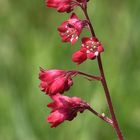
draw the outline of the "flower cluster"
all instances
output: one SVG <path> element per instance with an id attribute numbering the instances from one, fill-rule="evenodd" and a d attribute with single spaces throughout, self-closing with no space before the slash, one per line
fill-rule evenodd
<path id="1" fill-rule="evenodd" d="M 84 27 L 85 28 L 89 28 L 88 20 L 80 20 L 76 14 L 74 13 L 73 12 L 69 19 L 63 22 L 58 28 L 58 30 L 63 42 L 70 42 L 73 46 L 77 40 L 78 41 L 80 35 Z M 82 44 L 80 49 L 72 55 L 72 60 L 78 64 L 80 64 L 86 60 L 88 59 L 86 58 L 93 60 L 91 59 L 95 59 L 100 53 L 104 51 L 104 49 L 102 45 L 99 41 L 95 36 L 91 36 L 93 37 L 83 37 L 82 40 Z M 69 12 L 73 11 L 74 8 L 78 6 L 82 8 L 86 7 L 87 3 L 87 0 L 46 0 L 46 4 L 47 6 L 52 8 L 56 8 L 58 12 Z"/>
<path id="2" fill-rule="evenodd" d="M 68 91 L 73 84 L 73 82 L 72 78 L 77 75 L 77 73 L 72 71 L 58 70 L 55 69 L 51 70 L 45 70 L 41 68 L 40 70 L 39 77 L 40 81 L 41 81 L 39 86 L 41 90 L 53 100 L 52 102 L 48 104 L 48 107 L 52 109 L 52 110 L 50 114 L 47 119 L 48 122 L 51 123 L 51 127 L 55 127 L 57 126 L 64 121 L 67 120 L 71 121 L 72 120 L 76 117 L 77 113 L 78 112 L 82 113 L 84 110 L 89 108 L 88 104 L 77 97 L 70 97 L 62 95 L 66 91 Z M 79 19 L 77 15 L 74 13 L 72 13 L 69 19 L 65 21 L 58 27 L 58 31 L 60 36 L 62 40 L 62 42 L 69 42 L 73 45 L 77 42 L 84 28 L 89 28 L 90 27 L 88 19 L 84 20 Z M 72 57 L 72 61 L 78 64 L 78 65 L 84 62 L 85 60 L 90 59 L 92 60 L 96 58 L 100 53 L 104 51 L 103 47 L 99 40 L 94 36 L 90 37 L 83 37 L 82 40 L 82 44 L 78 51 L 73 54 Z M 51 8 L 55 8 L 58 12 L 65 12 L 69 13 L 74 10 L 75 7 L 79 7 L 83 9 L 86 8 L 88 0 L 46 0 L 46 6 Z M 90 76 L 87 74 L 80 73 L 78 74 L 82 74 L 85 76 Z M 92 75 L 90 78 L 94 79 Z M 95 78 L 96 80 L 101 78 Z"/>
<path id="3" fill-rule="evenodd" d="M 75 116 L 76 118 L 77 112 L 83 113 L 82 112 L 89 107 L 86 102 L 83 101 L 79 98 L 75 97 L 69 98 L 71 97 L 63 96 L 62 94 L 69 89 L 72 85 L 73 84 L 72 77 L 76 75 L 77 73 L 72 71 L 56 70 L 45 70 L 41 68 L 40 70 L 39 77 L 39 78 L 41 81 L 39 86 L 41 90 L 51 97 L 53 101 L 52 103 L 48 104 L 48 107 L 52 109 L 51 114 L 48 116 L 47 121 L 52 124 L 51 127 L 55 127 L 57 126 L 64 121 L 67 120 L 71 121 Z"/>
<path id="4" fill-rule="evenodd" d="M 70 71 L 54 69 L 50 70 L 45 70 L 41 68 L 39 74 L 40 84 L 39 86 L 41 91 L 45 93 L 48 97 L 50 97 L 52 101 L 46 106 L 52 110 L 47 118 L 47 122 L 50 123 L 52 128 L 57 126 L 63 122 L 67 120 L 70 121 L 74 119 L 77 115 L 78 113 L 82 113 L 86 110 L 88 110 L 101 119 L 112 126 L 115 130 L 117 134 L 119 140 L 123 140 L 124 139 L 118 124 L 114 111 L 110 95 L 104 74 L 104 72 L 100 55 L 104 50 L 103 46 L 96 36 L 87 11 L 87 2 L 90 0 L 45 0 L 46 6 L 52 8 L 56 9 L 58 12 L 63 13 L 69 13 L 73 11 L 75 7 L 80 7 L 83 12 L 85 19 L 81 19 L 74 13 L 71 14 L 70 18 L 63 22 L 61 24 L 57 29 L 62 40 L 62 42 L 68 42 L 72 44 L 70 45 L 74 45 L 79 39 L 84 28 L 88 29 L 90 31 L 91 35 L 86 37 L 85 36 L 81 38 L 81 44 L 79 48 L 76 52 L 73 53 L 72 57 L 72 61 L 78 65 L 79 65 L 84 62 L 88 59 L 92 60 L 97 59 L 100 73 L 100 76 L 96 76 L 85 73 L 80 71 L 74 70 L 68 70 Z M 111 116 L 112 118 L 111 119 L 107 117 L 104 113 L 100 114 L 95 110 L 87 103 L 78 97 L 72 97 L 64 96 L 63 94 L 70 89 L 73 84 L 73 78 L 78 75 L 83 76 L 88 80 L 90 81 L 94 80 L 101 81 L 106 97 Z"/>

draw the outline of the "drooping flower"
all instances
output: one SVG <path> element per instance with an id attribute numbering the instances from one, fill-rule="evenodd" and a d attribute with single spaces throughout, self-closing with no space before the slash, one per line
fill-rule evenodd
<path id="1" fill-rule="evenodd" d="M 71 44 L 74 44 L 78 39 L 82 31 L 82 29 L 83 29 L 85 25 L 83 24 L 85 24 L 83 20 L 82 22 L 80 19 L 79 20 L 76 14 L 74 12 L 70 17 L 70 19 L 66 21 L 63 22 L 59 28 L 58 26 L 58 30 L 63 42 L 71 42 Z"/>
<path id="2" fill-rule="evenodd" d="M 83 101 L 79 98 L 78 97 L 74 97 L 70 98 L 71 97 L 64 96 L 58 93 L 59 94 L 57 94 L 53 96 L 51 96 L 53 100 L 53 102 L 49 104 L 48 103 L 48 107 L 52 109 L 51 113 L 50 114 L 47 119 L 47 122 L 51 123 L 51 127 L 55 127 L 57 126 L 66 120 L 72 121 L 70 120 L 72 120 L 77 116 L 77 112 L 83 113 L 82 112 L 86 109 L 88 109 L 89 105 Z"/>
<path id="3" fill-rule="evenodd" d="M 71 74 L 66 71 L 62 70 L 47 70 L 41 69 L 39 74 L 39 78 L 41 81 L 40 86 L 39 86 L 41 90 L 47 94 L 51 95 L 55 94 L 59 92 L 59 93 L 63 93 L 63 92 L 68 90 L 72 85 L 73 83 L 71 78 Z"/>
<path id="4" fill-rule="evenodd" d="M 80 49 L 81 50 L 79 50 L 72 55 L 72 59 L 74 63 L 75 61 L 77 64 L 81 64 L 83 62 L 88 58 L 89 59 L 95 59 L 100 53 L 104 51 L 104 49 L 102 45 L 98 40 L 98 39 L 94 37 L 90 38 L 86 37 L 82 39 L 82 45 Z"/>
<path id="5" fill-rule="evenodd" d="M 76 7 L 80 4 L 84 2 L 86 0 L 47 0 L 45 1 L 47 6 L 52 8 L 56 8 L 58 12 L 65 12 L 69 13 L 70 12 Z"/>

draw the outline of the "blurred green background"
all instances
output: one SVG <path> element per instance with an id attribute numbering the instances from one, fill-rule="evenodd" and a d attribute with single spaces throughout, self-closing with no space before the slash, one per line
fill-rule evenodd
<path id="1" fill-rule="evenodd" d="M 46 69 L 58 68 L 61 69 L 76 69 L 90 73 L 98 74 L 98 69 L 96 61 L 91 61 L 89 60 L 77 67 L 71 60 L 71 55 L 80 47 L 80 41 L 73 47 L 68 43 L 62 43 L 56 29 L 64 20 L 68 19 L 69 14 L 61 14 L 56 12 L 56 10 L 46 8 L 43 0 L 0 0 L 0 140 L 84 140 L 117 140 L 116 136 L 111 127 L 91 114 L 90 112 L 86 111 L 82 114 L 80 114 L 71 122 L 66 121 L 58 127 L 54 129 L 51 129 L 49 124 L 46 123 L 46 118 L 50 111 L 46 106 L 51 100 L 41 92 L 38 87 L 39 82 L 38 78 L 39 68 L 40 66 Z M 140 4 L 140 0 L 108 0 L 104 1 L 100 0 L 90 0 L 88 10 L 97 35 L 104 45 L 105 51 L 102 55 L 106 76 L 117 116 L 123 133 L 126 140 L 139 140 L 140 133 L 140 54 L 140 20 L 139 16 Z M 90 103 L 97 111 L 109 114 L 103 90 L 99 82 L 90 82 L 83 78 L 77 77 L 73 86 L 66 94 L 70 96 L 78 96 Z M 81 11 L 78 7 L 76 11 L 79 17 L 84 18 Z M 84 34 L 89 35 L 85 29 L 82 35 Z"/>

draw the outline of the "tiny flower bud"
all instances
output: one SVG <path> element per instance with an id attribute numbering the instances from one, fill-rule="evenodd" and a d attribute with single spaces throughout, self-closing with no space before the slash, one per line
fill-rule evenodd
<path id="1" fill-rule="evenodd" d="M 85 52 L 78 50 L 80 51 L 75 52 L 72 56 L 72 61 L 78 63 L 76 64 L 81 64 L 83 62 L 87 59 L 87 56 Z"/>
<path id="2" fill-rule="evenodd" d="M 102 113 L 102 117 L 105 117 L 105 113 Z"/>

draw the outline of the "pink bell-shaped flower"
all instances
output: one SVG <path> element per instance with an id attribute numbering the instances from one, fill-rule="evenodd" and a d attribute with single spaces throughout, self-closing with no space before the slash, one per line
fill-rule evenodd
<path id="1" fill-rule="evenodd" d="M 63 92 L 68 90 L 72 85 L 73 83 L 71 77 L 71 73 L 70 75 L 67 71 L 61 70 L 45 70 L 41 69 L 39 74 L 39 78 L 41 81 L 40 85 L 40 89 L 47 94 L 51 95 L 50 96 L 55 94 L 59 92 L 59 93 L 63 93 Z"/>
<path id="2" fill-rule="evenodd" d="M 82 39 L 82 45 L 80 49 L 81 50 L 79 50 L 72 55 L 72 58 L 73 62 L 77 62 L 75 63 L 80 64 L 86 60 L 87 58 L 93 60 L 91 59 L 95 59 L 100 53 L 104 51 L 104 49 L 102 45 L 98 40 L 98 39 L 94 37 L 93 39 L 93 37 L 91 38 L 86 37 Z"/>
<path id="3" fill-rule="evenodd" d="M 61 24 L 62 25 L 58 27 L 58 30 L 63 42 L 71 42 L 71 44 L 74 44 L 78 39 L 81 33 L 83 28 L 84 28 L 85 24 L 84 26 L 84 21 L 82 21 L 79 19 L 78 18 L 76 14 L 74 12 L 70 17 L 70 19 L 66 21 L 65 21 Z"/>
<path id="4" fill-rule="evenodd" d="M 77 112 L 83 113 L 82 112 L 86 109 L 88 109 L 89 105 L 83 101 L 79 98 L 78 97 L 74 97 L 70 98 L 71 97 L 64 96 L 58 93 L 59 94 L 57 94 L 53 96 L 51 96 L 53 100 L 53 102 L 49 104 L 48 103 L 48 107 L 52 109 L 51 113 L 50 114 L 47 119 L 47 122 L 51 123 L 51 127 L 56 127 L 60 124 L 66 120 L 72 121 L 70 120 L 72 120 L 77 116 Z"/>

